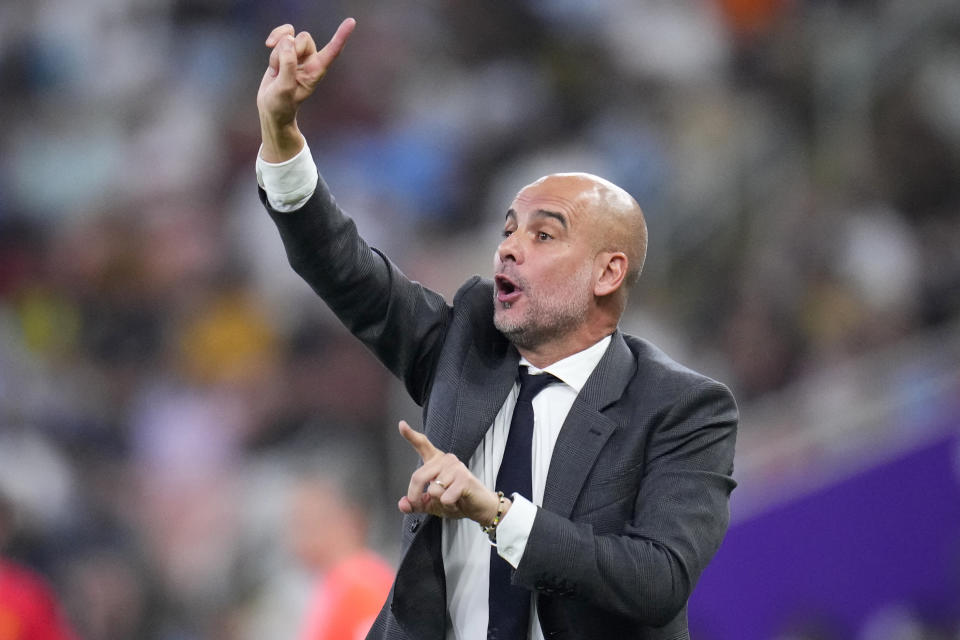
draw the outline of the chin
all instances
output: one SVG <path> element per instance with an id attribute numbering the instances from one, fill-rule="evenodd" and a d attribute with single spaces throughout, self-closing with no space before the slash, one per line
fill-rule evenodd
<path id="1" fill-rule="evenodd" d="M 500 332 L 509 337 L 518 332 L 522 332 L 524 328 L 518 318 L 510 317 L 509 310 L 498 307 L 495 311 L 493 320 L 495 326 Z"/>
<path id="2" fill-rule="evenodd" d="M 498 308 L 494 311 L 493 321 L 496 328 L 498 330 L 506 335 L 508 335 L 516 329 L 515 323 L 510 321 L 508 318 L 504 317 L 506 310 Z"/>
<path id="3" fill-rule="evenodd" d="M 499 313 L 495 313 L 494 320 L 495 327 L 515 346 L 521 348 L 532 349 L 537 345 L 536 332 L 516 318 L 509 319 L 505 318 Z"/>

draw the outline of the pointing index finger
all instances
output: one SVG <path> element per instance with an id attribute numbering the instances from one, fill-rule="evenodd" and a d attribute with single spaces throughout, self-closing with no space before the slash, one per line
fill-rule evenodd
<path id="1" fill-rule="evenodd" d="M 399 429 L 400 433 L 413 447 L 417 452 L 422 460 L 425 462 L 438 455 L 442 455 L 442 452 L 434 446 L 424 434 L 416 431 L 405 421 L 401 420 L 399 423 Z"/>

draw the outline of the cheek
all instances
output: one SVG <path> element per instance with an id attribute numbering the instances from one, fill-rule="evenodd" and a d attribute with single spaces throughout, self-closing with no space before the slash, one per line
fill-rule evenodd
<path id="1" fill-rule="evenodd" d="M 559 270 L 554 277 L 554 284 L 563 291 L 565 296 L 569 298 L 577 297 L 582 294 L 592 293 L 593 289 L 593 277 L 594 275 L 592 265 L 588 263 L 582 263 L 575 268 L 569 268 L 561 272 Z"/>

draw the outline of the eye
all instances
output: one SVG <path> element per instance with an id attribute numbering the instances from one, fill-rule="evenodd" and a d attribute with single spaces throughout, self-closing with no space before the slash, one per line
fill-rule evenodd
<path id="1" fill-rule="evenodd" d="M 513 230 L 509 228 L 502 230 L 502 237 L 504 238 L 508 238 L 513 232 Z"/>
<path id="2" fill-rule="evenodd" d="M 547 240 L 552 239 L 552 236 L 546 232 L 540 231 L 537 235 L 538 240 L 542 241 L 546 241 Z"/>

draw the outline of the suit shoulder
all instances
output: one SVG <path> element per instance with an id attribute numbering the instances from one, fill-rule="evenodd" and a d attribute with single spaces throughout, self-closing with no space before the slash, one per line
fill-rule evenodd
<path id="1" fill-rule="evenodd" d="M 453 319 L 449 336 L 452 344 L 459 344 L 463 347 L 471 350 L 483 358 L 502 358 L 508 353 L 511 347 L 505 336 L 496 329 L 493 319 L 494 313 L 494 285 L 492 280 L 474 275 L 462 285 L 455 295 L 453 305 Z"/>
<path id="2" fill-rule="evenodd" d="M 457 291 L 454 297 L 454 306 L 461 304 L 466 304 L 470 305 L 479 304 L 485 304 L 489 307 L 492 315 L 492 306 L 493 284 L 491 280 L 474 275 L 465 282 Z"/>
<path id="3" fill-rule="evenodd" d="M 454 297 L 453 306 L 453 313 L 455 318 L 469 319 L 469 324 L 477 331 L 484 333 L 493 329 L 493 281 L 475 275 L 469 279 L 459 288 Z"/>
<path id="4" fill-rule="evenodd" d="M 722 383 L 688 367 L 676 361 L 658 346 L 647 340 L 624 333 L 624 339 L 628 347 L 637 359 L 639 378 L 646 380 L 648 384 L 654 382 L 682 389 L 694 387 L 716 387 L 730 395 L 729 389 Z"/>
<path id="5" fill-rule="evenodd" d="M 627 394 L 638 400 L 635 405 L 636 410 L 644 414 L 658 416 L 657 422 L 664 428 L 679 424 L 687 424 L 691 416 L 699 416 L 701 421 L 729 426 L 735 429 L 739 419 L 739 409 L 734 395 L 726 385 L 714 379 L 675 361 L 662 350 L 651 342 L 634 336 L 624 336 L 625 342 L 637 360 L 637 373 L 628 386 Z M 689 424 L 700 424 L 696 421 Z"/>

